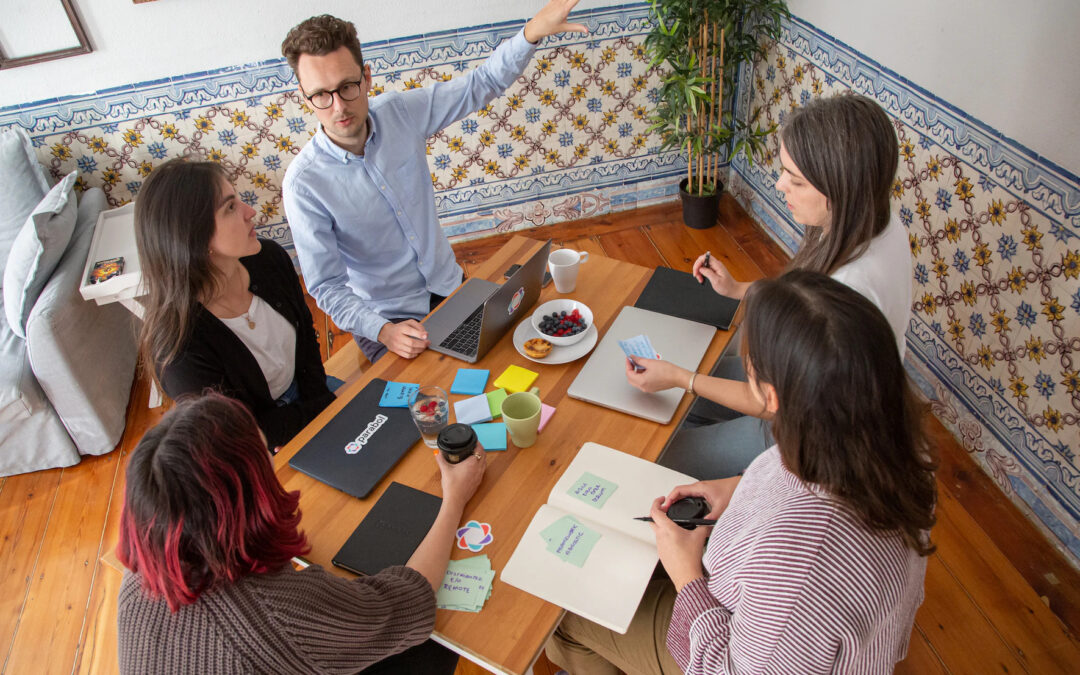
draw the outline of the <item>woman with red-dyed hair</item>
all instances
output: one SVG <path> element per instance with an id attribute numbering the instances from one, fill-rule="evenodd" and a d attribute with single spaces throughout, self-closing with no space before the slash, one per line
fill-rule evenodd
<path id="1" fill-rule="evenodd" d="M 300 529 L 299 492 L 287 492 L 276 479 L 265 441 L 252 415 L 241 403 L 217 394 L 182 401 L 142 438 L 130 458 L 117 554 L 127 569 L 119 596 L 119 659 L 121 672 L 332 672 L 337 673 L 452 672 L 458 657 L 428 640 L 435 624 L 435 590 L 443 579 L 454 534 L 465 505 L 481 482 L 486 462 L 480 449 L 475 460 L 450 465 L 437 455 L 444 500 L 431 530 L 405 566 L 391 567 L 376 575 L 349 580 L 332 575 L 316 564 L 297 572 L 289 561 L 309 549 Z"/>

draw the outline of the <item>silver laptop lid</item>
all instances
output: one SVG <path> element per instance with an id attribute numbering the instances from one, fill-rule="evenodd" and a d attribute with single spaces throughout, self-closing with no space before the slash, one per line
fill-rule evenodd
<path id="1" fill-rule="evenodd" d="M 681 367 L 696 371 L 716 332 L 715 327 L 626 305 L 621 311 L 569 388 L 567 393 L 571 397 L 665 424 L 670 421 L 684 393 L 683 389 L 676 388 L 649 394 L 636 389 L 627 382 L 625 372 L 625 356 L 617 342 L 645 333 L 661 357 Z"/>

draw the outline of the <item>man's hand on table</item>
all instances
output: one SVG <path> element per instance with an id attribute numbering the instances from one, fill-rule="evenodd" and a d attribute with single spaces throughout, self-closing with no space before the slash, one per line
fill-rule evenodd
<path id="1" fill-rule="evenodd" d="M 415 320 L 411 319 L 397 323 L 388 322 L 381 328 L 378 337 L 378 341 L 386 346 L 388 350 L 406 359 L 414 358 L 424 351 L 429 345 L 428 334 L 424 326 Z"/>
<path id="2" fill-rule="evenodd" d="M 577 4 L 579 0 L 551 0 L 524 26 L 524 36 L 530 43 L 535 44 L 547 36 L 565 32 L 574 32 L 588 34 L 588 30 L 583 24 L 573 23 L 566 23 L 567 16 Z"/>

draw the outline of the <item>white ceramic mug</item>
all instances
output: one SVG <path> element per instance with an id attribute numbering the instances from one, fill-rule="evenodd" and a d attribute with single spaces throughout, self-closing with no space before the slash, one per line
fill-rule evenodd
<path id="1" fill-rule="evenodd" d="M 574 291 L 580 265 L 588 260 L 589 254 L 584 251 L 576 251 L 569 249 L 558 249 L 549 254 L 548 266 L 557 291 L 561 293 L 569 293 Z"/>

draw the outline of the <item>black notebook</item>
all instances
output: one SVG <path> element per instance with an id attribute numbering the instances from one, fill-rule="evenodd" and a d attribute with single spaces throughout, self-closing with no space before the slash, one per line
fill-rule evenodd
<path id="1" fill-rule="evenodd" d="M 386 384 L 385 380 L 374 378 L 288 462 L 290 466 L 318 480 L 355 497 L 364 498 L 382 478 L 421 437 L 407 408 L 380 407 L 379 402 Z"/>
<path id="2" fill-rule="evenodd" d="M 436 519 L 441 503 L 440 498 L 393 481 L 331 561 L 334 565 L 362 575 L 373 575 L 390 566 L 405 564 L 419 545 Z"/>
<path id="3" fill-rule="evenodd" d="M 659 313 L 710 325 L 723 330 L 728 330 L 740 304 L 740 300 L 720 295 L 714 291 L 709 283 L 702 285 L 691 274 L 660 266 L 656 268 L 652 276 L 634 306 Z"/>

